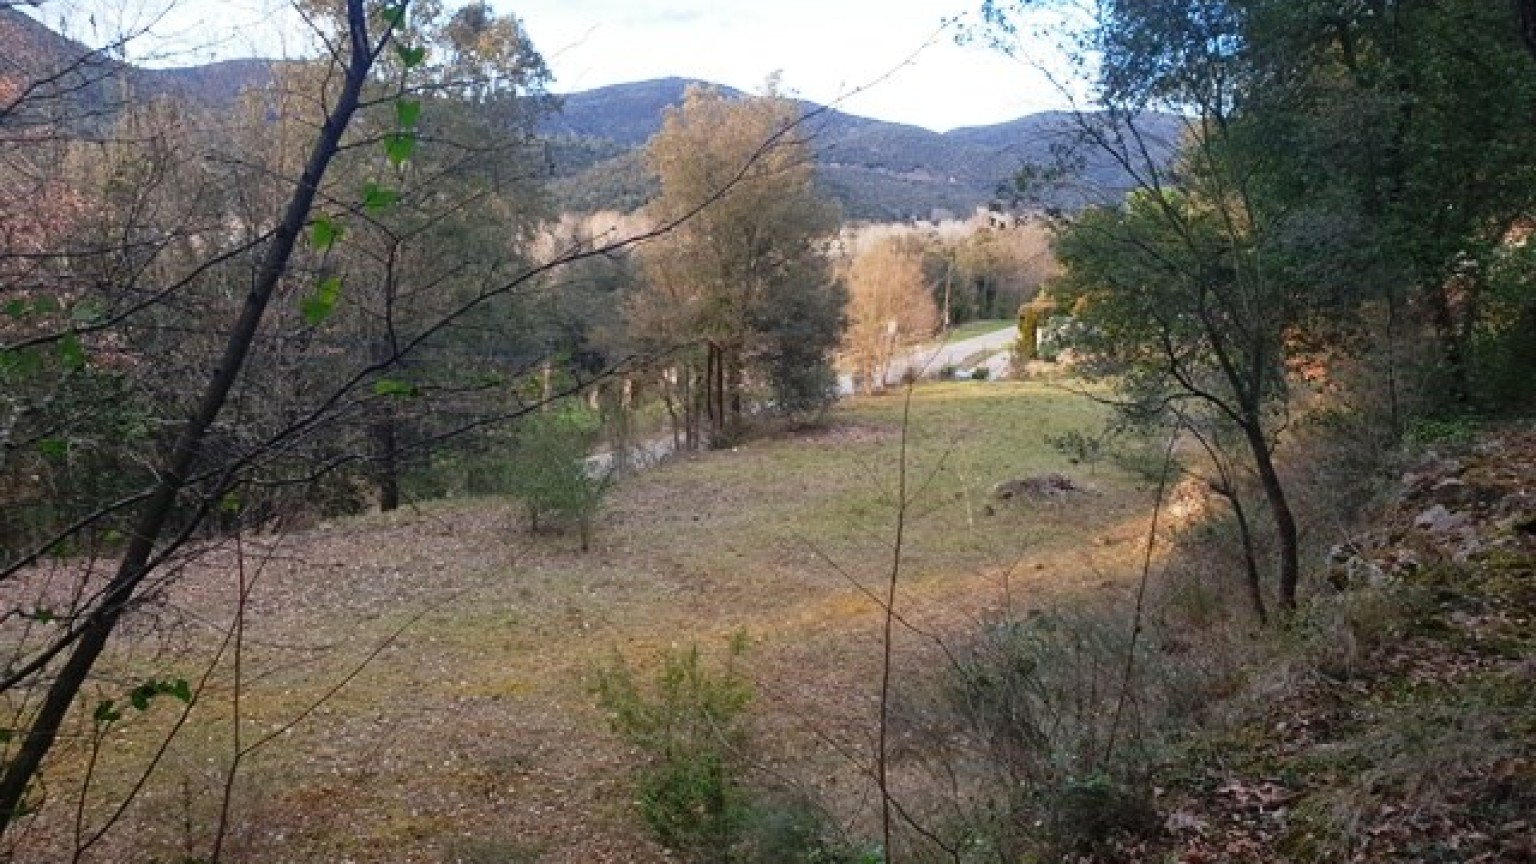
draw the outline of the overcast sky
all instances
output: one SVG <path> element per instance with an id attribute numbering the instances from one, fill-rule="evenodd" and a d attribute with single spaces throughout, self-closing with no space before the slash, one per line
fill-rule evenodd
<path id="1" fill-rule="evenodd" d="M 992 124 L 1061 105 L 1061 100 L 1025 62 L 1008 58 L 981 44 L 957 45 L 957 28 L 946 21 L 973 21 L 981 0 L 490 0 L 499 11 L 517 14 L 555 74 L 555 91 L 572 92 L 617 83 L 670 76 L 700 78 L 754 92 L 775 71 L 788 93 L 854 113 L 943 131 L 958 126 Z M 278 0 L 48 0 L 40 15 L 50 23 L 67 17 L 74 35 L 87 38 L 92 19 L 98 31 L 149 25 L 160 41 L 142 40 L 133 49 L 138 56 L 168 52 L 170 66 L 238 56 L 290 53 L 300 50 L 291 33 L 285 39 L 275 22 L 292 21 Z"/>

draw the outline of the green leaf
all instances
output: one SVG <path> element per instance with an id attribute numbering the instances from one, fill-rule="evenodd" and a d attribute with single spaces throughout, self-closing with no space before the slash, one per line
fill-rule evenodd
<path id="1" fill-rule="evenodd" d="M 52 609 L 48 607 L 38 606 L 29 612 L 24 613 L 22 617 L 30 619 L 38 623 L 45 624 L 52 623 L 56 617 Z"/>
<path id="2" fill-rule="evenodd" d="M 178 679 L 170 684 L 169 688 L 165 691 L 171 696 L 184 704 L 190 704 L 192 700 L 192 693 L 188 681 L 184 679 Z"/>
<path id="3" fill-rule="evenodd" d="M 107 318 L 107 305 L 99 299 L 86 299 L 74 305 L 70 311 L 70 320 L 78 324 L 89 325 L 97 323 Z"/>
<path id="4" fill-rule="evenodd" d="M 321 282 L 317 287 L 318 294 L 324 298 L 332 305 L 338 300 L 341 292 L 342 282 L 340 276 L 331 276 Z"/>
<path id="5" fill-rule="evenodd" d="M 134 689 L 130 695 L 130 701 L 134 709 L 140 712 L 147 710 L 154 692 L 152 683 L 146 684 Z"/>
<path id="6" fill-rule="evenodd" d="M 403 67 L 408 70 L 418 67 L 424 62 L 427 50 L 423 46 L 412 47 L 397 43 L 394 47 Z"/>
<path id="7" fill-rule="evenodd" d="M 308 326 L 318 326 L 330 317 L 340 296 L 341 278 L 333 276 L 322 281 L 317 287 L 315 292 L 304 299 L 300 305 L 301 314 Z"/>
<path id="8" fill-rule="evenodd" d="M 387 5 L 380 9 L 379 14 L 382 19 L 389 24 L 395 27 L 400 27 L 404 25 L 407 5 L 404 1 L 393 5 Z"/>
<path id="9" fill-rule="evenodd" d="M 58 350 L 61 361 L 66 368 L 72 370 L 78 370 L 86 366 L 86 356 L 78 337 L 71 332 L 58 342 Z"/>
<path id="10" fill-rule="evenodd" d="M 317 295 L 311 295 L 304 298 L 300 303 L 300 312 L 306 324 L 312 327 L 323 323 L 331 314 L 333 307 L 324 303 Z"/>
<path id="11" fill-rule="evenodd" d="M 310 242 L 312 247 L 319 251 L 324 251 L 332 247 L 341 237 L 344 229 L 336 222 L 328 216 L 320 216 L 313 220 L 311 224 Z"/>
<path id="12" fill-rule="evenodd" d="M 397 125 L 402 129 L 410 129 L 416 127 L 422 108 L 422 101 L 401 98 L 396 101 L 396 107 Z"/>
<path id="13" fill-rule="evenodd" d="M 241 511 L 242 503 L 240 496 L 234 492 L 230 492 L 222 496 L 219 505 L 220 511 L 229 514 L 237 514 Z"/>
<path id="14" fill-rule="evenodd" d="M 417 395 L 419 391 L 416 387 L 408 382 L 395 379 L 384 378 L 375 382 L 373 389 L 376 396 L 388 396 L 412 397 Z"/>
<path id="15" fill-rule="evenodd" d="M 376 212 L 394 205 L 399 199 L 398 192 L 370 181 L 365 186 L 363 192 L 363 205 L 367 210 Z"/>
<path id="16" fill-rule="evenodd" d="M 51 438 L 39 440 L 36 446 L 39 453 L 46 457 L 54 459 L 62 459 L 67 457 L 70 448 L 67 439 Z"/>
<path id="17" fill-rule="evenodd" d="M 35 298 L 32 302 L 32 310 L 36 313 L 42 315 L 54 314 L 61 311 L 62 307 L 58 299 L 51 295 L 43 295 Z"/>
<path id="18" fill-rule="evenodd" d="M 23 377 L 31 377 L 37 375 L 42 369 L 42 360 L 39 350 L 34 346 L 21 349 L 0 353 L 0 371 L 8 375 L 13 374 Z"/>
<path id="19" fill-rule="evenodd" d="M 414 152 L 416 145 L 416 139 L 413 133 L 403 132 L 390 135 L 385 140 L 385 152 L 392 165 L 398 167 L 406 161 L 410 159 Z"/>
<path id="20" fill-rule="evenodd" d="M 6 301 L 1 309 L 9 317 L 17 318 L 24 317 L 30 310 L 30 304 L 26 300 L 17 298 Z"/>
<path id="21" fill-rule="evenodd" d="M 93 714 L 94 721 L 98 724 L 108 724 L 113 723 L 121 719 L 121 713 L 117 711 L 113 700 L 102 700 L 97 705 Z"/>

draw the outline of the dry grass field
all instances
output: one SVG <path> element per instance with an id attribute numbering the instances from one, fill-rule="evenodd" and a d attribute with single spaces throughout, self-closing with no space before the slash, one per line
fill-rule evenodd
<path id="1" fill-rule="evenodd" d="M 16 861 L 64 860 L 108 818 L 172 728 L 179 727 L 119 824 L 82 857 L 91 861 L 185 861 L 207 856 L 235 756 L 224 860 L 276 862 L 665 861 L 633 810 L 629 771 L 635 757 L 608 728 L 591 691 L 592 671 L 618 653 L 642 669 L 670 646 L 691 644 L 716 652 L 738 631 L 751 642 L 744 661 L 757 691 L 750 712 L 759 769 L 817 793 L 849 825 L 866 824 L 873 799 L 869 777 L 880 655 L 878 594 L 891 572 L 903 402 L 899 395 L 845 402 L 825 428 L 679 459 L 620 483 L 599 519 L 592 552 L 579 554 L 575 537 L 529 536 L 514 501 L 489 499 L 436 502 L 326 526 L 297 536 L 247 538 L 189 564 L 143 615 L 93 686 L 93 698 L 118 699 L 145 677 L 185 677 L 199 688 L 191 711 L 165 697 L 98 736 L 84 717 L 48 774 L 49 803 L 74 801 L 90 767 L 86 807 L 51 806 L 21 834 Z M 1100 409 L 1081 396 L 1038 384 L 958 383 L 918 388 L 908 432 L 909 517 L 898 592 L 897 686 L 943 658 L 942 646 L 1007 608 L 1017 613 L 1072 597 L 1122 596 L 1138 555 L 1152 494 L 1110 466 L 1070 466 L 1044 437 L 1095 427 Z M 1052 500 L 996 502 L 988 493 L 1001 480 L 1060 470 L 1093 489 Z"/>

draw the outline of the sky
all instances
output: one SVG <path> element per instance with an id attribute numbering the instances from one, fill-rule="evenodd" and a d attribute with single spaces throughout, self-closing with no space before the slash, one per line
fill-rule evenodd
<path id="1" fill-rule="evenodd" d="M 945 21 L 973 19 L 981 0 L 677 0 L 527 0 L 515 6 L 501 6 L 519 15 L 533 41 L 555 72 L 557 90 L 568 91 L 671 75 L 699 78 L 753 92 L 775 71 L 790 94 L 857 114 L 944 131 L 958 126 L 994 124 L 1060 104 L 1051 87 L 1039 79 L 1030 66 L 981 44 L 957 45 L 958 28 Z"/>
<path id="2" fill-rule="evenodd" d="M 944 131 L 955 127 L 999 123 L 1041 110 L 1063 107 L 1063 100 L 1031 64 L 979 43 L 957 44 L 963 24 L 976 22 L 979 0 L 490 0 L 498 12 L 516 14 L 555 75 L 555 92 L 573 92 L 619 83 L 671 76 L 701 79 L 756 92 L 776 72 L 786 93 L 856 114 Z M 298 53 L 297 23 L 283 0 L 48 0 L 38 15 L 51 24 L 64 17 L 76 37 L 89 40 L 88 30 L 149 29 L 149 35 L 130 46 L 129 58 L 161 65 L 183 65 L 242 56 Z"/>

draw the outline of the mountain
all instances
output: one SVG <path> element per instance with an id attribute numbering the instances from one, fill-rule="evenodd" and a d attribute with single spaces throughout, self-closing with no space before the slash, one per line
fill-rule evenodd
<path id="1" fill-rule="evenodd" d="M 244 91 L 270 88 L 275 82 L 274 61 L 255 58 L 247 58 L 216 62 L 202 66 L 159 69 L 137 69 L 135 73 L 139 86 L 146 94 L 154 97 L 175 99 L 221 112 L 234 106 L 236 98 Z"/>
<path id="2" fill-rule="evenodd" d="M 193 67 L 157 69 L 137 67 L 117 59 L 114 45 L 95 49 L 58 34 L 40 22 L 10 6 L 0 5 L 0 94 L 9 90 L 8 84 L 39 85 L 29 94 L 28 101 L 50 123 L 63 122 L 77 132 L 100 132 L 112 122 L 123 105 L 132 100 L 168 98 L 195 108 L 216 112 L 228 111 L 242 91 L 270 86 L 274 79 L 271 61 L 256 59 L 231 60 Z M 28 117 L 7 117 L 14 122 L 26 122 Z"/>
<path id="3" fill-rule="evenodd" d="M 860 117 L 809 102 L 800 102 L 823 188 L 840 202 L 847 218 L 882 221 L 928 218 L 942 212 L 963 216 L 994 201 L 1024 165 L 1054 166 L 1065 153 L 1070 170 L 1041 195 L 1040 206 L 1072 208 L 1093 202 L 1116 200 L 1135 184 L 1118 165 L 1095 148 L 1076 148 L 1082 124 L 1098 121 L 1060 112 L 1036 114 L 1003 124 L 957 129 L 947 133 Z M 169 98 L 206 112 L 226 113 L 243 90 L 270 86 L 274 77 L 270 61 L 247 59 L 179 69 L 144 69 L 124 64 L 109 51 L 95 51 L 57 34 L 27 15 L 0 3 L 0 94 L 9 81 L 50 80 L 73 116 L 66 122 L 87 133 L 106 129 L 125 99 Z M 667 107 L 681 104 L 688 86 L 701 83 L 679 77 L 611 86 L 563 95 L 561 110 L 546 117 L 540 128 L 550 163 L 552 194 L 559 205 L 571 210 L 635 209 L 656 194 L 656 182 L 645 169 L 641 152 L 646 141 L 660 129 Z M 1168 115 L 1148 115 L 1139 121 L 1158 159 L 1169 158 L 1181 121 Z M 57 122 L 61 115 L 56 106 L 40 112 L 36 122 Z M 26 117 L 0 117 L 10 123 L 28 122 Z M 740 97 L 741 92 L 720 87 L 727 96 Z"/>
<path id="4" fill-rule="evenodd" d="M 1066 160 L 1068 174 L 1050 188 L 1041 203 L 1046 206 L 1077 207 L 1085 203 L 1117 199 L 1136 184 L 1117 163 L 1098 148 L 1081 145 L 1083 125 L 1099 123 L 1099 118 L 1049 111 L 997 125 L 957 129 L 947 133 L 860 117 L 808 102 L 801 102 L 823 187 L 842 203 L 845 215 L 854 219 L 893 220 L 930 217 L 936 209 L 962 215 L 993 201 L 1024 165 L 1050 166 Z M 612 86 L 564 95 L 562 110 L 542 124 L 541 132 L 550 138 L 556 158 L 556 198 L 574 209 L 633 206 L 655 192 L 636 152 L 660 128 L 666 108 L 681 104 L 688 86 L 705 82 L 670 78 Z M 1182 123 L 1168 115 L 1145 115 L 1136 123 L 1157 158 L 1165 161 L 1171 154 Z M 720 90 L 731 97 L 742 94 L 727 87 Z"/>
<path id="5" fill-rule="evenodd" d="M 63 122 L 85 133 L 97 131 L 110 121 L 121 101 L 118 77 L 128 68 L 105 51 L 95 51 L 57 34 L 39 22 L 10 6 L 0 6 L 0 120 L 14 128 Z"/>

